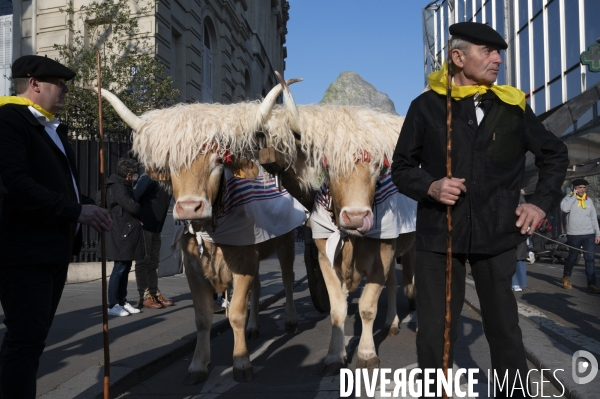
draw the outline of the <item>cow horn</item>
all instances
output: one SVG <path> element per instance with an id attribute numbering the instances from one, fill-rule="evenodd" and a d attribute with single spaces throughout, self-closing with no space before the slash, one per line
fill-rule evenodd
<path id="1" fill-rule="evenodd" d="M 298 116 L 299 118 L 298 110 L 288 85 L 283 79 L 283 78 L 277 71 L 275 73 L 280 83 L 283 88 L 283 93 L 285 100 L 285 105 L 287 110 L 290 114 L 290 127 L 293 132 L 300 134 L 300 131 L 298 123 Z"/>
<path id="2" fill-rule="evenodd" d="M 127 108 L 123 102 L 115 95 L 109 91 L 105 89 L 101 89 L 101 96 L 105 99 L 110 103 L 117 113 L 130 128 L 134 131 L 138 130 L 142 123 L 142 119 L 140 118 Z M 97 93 L 97 88 L 95 87 L 89 86 L 84 88 Z"/>
<path id="3" fill-rule="evenodd" d="M 261 125 L 271 112 L 277 98 L 281 93 L 283 89 L 281 83 L 273 87 L 262 102 L 259 108 L 257 116 L 258 121 Z M 302 78 L 295 78 L 283 82 L 287 85 L 290 85 L 294 83 L 299 82 L 303 80 Z M 279 72 L 274 72 L 277 74 Z"/>

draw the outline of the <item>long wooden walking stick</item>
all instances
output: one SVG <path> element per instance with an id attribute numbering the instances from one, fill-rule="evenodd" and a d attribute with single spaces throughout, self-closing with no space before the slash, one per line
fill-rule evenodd
<path id="1" fill-rule="evenodd" d="M 107 284 L 106 279 L 107 272 L 106 267 L 106 257 L 105 232 L 101 230 L 101 252 L 102 274 L 102 306 L 103 324 L 104 358 L 104 379 L 103 383 L 104 399 L 109 399 L 110 383 L 110 362 L 109 345 L 108 322 Z M 104 158 L 103 135 L 102 112 L 101 79 L 101 58 L 99 50 L 97 53 L 97 81 L 99 136 L 99 153 L 101 197 L 101 206 L 106 209 L 105 165 Z"/>
<path id="2" fill-rule="evenodd" d="M 447 228 L 446 274 L 445 315 L 444 342 L 442 365 L 443 371 L 447 380 L 447 372 L 449 364 L 450 346 L 451 315 L 452 279 L 452 206 L 448 204 L 446 208 Z M 446 177 L 452 179 L 452 173 L 451 160 L 452 138 L 451 136 L 452 130 L 451 124 L 452 120 L 452 92 L 451 58 L 452 52 L 451 42 L 449 39 L 448 44 L 448 56 L 447 65 L 448 69 L 447 82 L 447 94 L 446 99 L 447 117 L 446 124 L 447 136 L 446 159 Z M 445 390 L 443 390 L 443 395 L 444 399 L 448 398 Z"/>

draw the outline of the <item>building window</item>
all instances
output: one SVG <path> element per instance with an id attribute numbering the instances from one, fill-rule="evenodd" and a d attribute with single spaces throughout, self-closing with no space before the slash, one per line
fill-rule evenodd
<path id="1" fill-rule="evenodd" d="M 596 43 L 596 39 L 600 38 L 600 1 L 596 0 L 585 0 L 584 6 L 585 24 L 585 43 L 584 43 L 586 50 L 589 45 Z M 586 86 L 589 88 L 590 86 Z"/>
<path id="2" fill-rule="evenodd" d="M 497 32 L 499 32 L 504 38 L 504 8 L 503 1 L 496 0 L 496 26 L 495 28 Z"/>
<path id="3" fill-rule="evenodd" d="M 485 4 L 484 6 L 485 20 L 488 25 L 492 27 L 494 27 L 494 21 L 492 21 L 493 17 L 492 18 L 493 5 L 492 1 L 488 0 Z M 504 36 L 502 30 L 498 32 L 503 36 Z"/>
<path id="4" fill-rule="evenodd" d="M 532 12 L 534 16 L 539 12 L 542 10 L 543 2 L 543 0 L 532 0 Z"/>
<path id="5" fill-rule="evenodd" d="M 203 37 L 202 66 L 202 102 L 206 102 L 209 103 L 213 101 L 213 65 L 212 46 L 211 35 L 208 26 L 208 18 L 204 22 Z"/>
<path id="6" fill-rule="evenodd" d="M 547 6 L 548 22 L 548 27 L 549 75 L 551 81 L 561 74 L 561 59 L 560 36 L 560 26 L 559 5 L 559 1 L 553 1 Z"/>
<path id="7" fill-rule="evenodd" d="M 560 78 L 557 78 L 556 80 L 549 84 L 550 102 L 550 109 L 552 109 L 562 104 L 562 83 Z"/>
<path id="8" fill-rule="evenodd" d="M 536 115 L 540 115 L 546 111 L 545 96 L 545 88 L 542 88 L 542 89 L 535 93 L 534 96 L 535 98 L 534 105 L 535 103 L 534 112 Z"/>
<path id="9" fill-rule="evenodd" d="M 533 70 L 535 71 L 534 76 L 534 91 L 543 86 L 544 86 L 546 81 L 545 76 L 544 49 L 543 22 L 542 14 L 540 14 L 532 21 L 533 45 Z"/>
<path id="10" fill-rule="evenodd" d="M 580 67 L 576 66 L 576 67 L 566 74 L 567 94 L 567 101 L 573 98 L 581 93 Z"/>
<path id="11" fill-rule="evenodd" d="M 520 89 L 527 94 L 530 92 L 530 77 L 529 68 L 530 64 L 529 55 L 529 30 L 527 25 L 518 35 L 519 44 L 520 48 L 518 60 L 518 66 L 520 75 L 519 84 Z"/>
<path id="12" fill-rule="evenodd" d="M 465 20 L 465 11 L 464 0 L 457 0 L 456 5 L 457 9 L 458 22 L 464 22 Z"/>
<path id="13" fill-rule="evenodd" d="M 473 17 L 473 13 L 472 0 L 466 0 L 465 11 L 466 21 L 471 21 Z"/>
<path id="14" fill-rule="evenodd" d="M 575 65 L 578 65 L 580 61 L 579 16 L 579 9 L 577 1 L 565 1 L 565 23 L 566 41 L 569 45 L 566 46 L 566 68 L 569 69 Z"/>
<path id="15" fill-rule="evenodd" d="M 519 18 L 519 29 L 522 29 L 528 22 L 528 0 L 519 0 L 518 12 Z"/>

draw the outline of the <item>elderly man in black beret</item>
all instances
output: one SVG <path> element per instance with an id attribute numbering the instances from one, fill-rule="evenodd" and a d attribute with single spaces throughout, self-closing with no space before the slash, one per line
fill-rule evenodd
<path id="1" fill-rule="evenodd" d="M 0 302 L 4 311 L 6 331 L 0 350 L 0 398 L 36 398 L 36 375 L 41 354 L 66 281 L 68 265 L 73 255 L 78 253 L 81 245 L 81 224 L 89 225 L 98 230 L 109 230 L 113 224 L 108 213 L 80 194 L 74 153 L 68 141 L 66 127 L 53 115 L 63 108 L 68 90 L 65 82 L 76 76 L 72 70 L 49 58 L 33 55 L 19 57 L 12 65 L 12 76 L 16 96 L 0 98 L 0 175 L 7 192 L 0 217 Z"/>
<path id="2" fill-rule="evenodd" d="M 595 245 L 600 243 L 600 230 L 595 207 L 594 202 L 586 193 L 589 182 L 583 179 L 573 179 L 572 184 L 573 190 L 562 200 L 560 205 L 563 212 L 567 214 L 567 245 L 570 245 L 569 254 L 565 262 L 563 271 L 562 284 L 565 289 L 572 289 L 571 275 L 574 264 L 580 251 L 574 248 L 580 248 L 584 250 L 585 269 L 587 280 L 587 292 L 595 294 L 600 294 L 600 289 L 596 286 L 595 265 Z"/>
<path id="3" fill-rule="evenodd" d="M 448 66 L 444 63 L 441 71 L 429 74 L 430 90 L 417 97 L 410 106 L 393 156 L 392 177 L 400 192 L 418 201 L 417 221 L 416 298 L 419 320 L 417 351 L 420 368 L 442 368 L 445 304 L 445 275 L 447 227 L 446 208 L 452 205 L 452 304 L 451 342 L 457 338 L 457 321 L 463 305 L 465 293 L 466 263 L 469 263 L 481 306 L 484 331 L 490 347 L 492 367 L 499 376 L 508 376 L 510 388 L 518 376 L 525 385 L 527 368 L 515 297 L 511 289 L 511 281 L 516 265 L 515 247 L 533 233 L 539 221 L 560 202 L 562 185 L 568 164 L 566 146 L 542 125 L 527 103 L 523 92 L 513 87 L 494 85 L 502 62 L 501 51 L 509 47 L 501 35 L 487 25 L 469 22 L 450 25 L 451 42 L 452 172 L 452 178 L 446 178 L 446 109 Z M 529 150 L 535 155 L 539 176 L 535 191 L 527 204 L 518 205 L 525 164 L 525 155 Z M 515 390 L 512 397 L 519 397 L 524 391 Z M 448 367 L 452 367 L 452 345 Z M 501 395 L 511 395 L 505 388 Z"/>

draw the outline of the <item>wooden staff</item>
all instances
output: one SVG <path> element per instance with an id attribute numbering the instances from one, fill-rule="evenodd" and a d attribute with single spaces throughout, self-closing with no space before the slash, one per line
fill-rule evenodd
<path id="1" fill-rule="evenodd" d="M 105 232 L 101 230 L 101 252 L 102 274 L 102 304 L 103 326 L 104 354 L 104 378 L 103 382 L 104 394 L 104 399 L 109 399 L 110 381 L 110 361 L 109 346 L 108 319 L 107 286 L 106 277 L 107 273 L 106 266 L 106 257 Z M 99 134 L 99 149 L 100 171 L 101 201 L 101 206 L 106 209 L 105 165 L 104 160 L 103 134 L 102 113 L 101 78 L 101 58 L 99 50 L 97 53 L 97 82 Z"/>
<path id="2" fill-rule="evenodd" d="M 448 204 L 446 208 L 447 228 L 446 274 L 445 319 L 444 337 L 443 358 L 442 366 L 444 374 L 447 379 L 447 372 L 449 364 L 451 319 L 451 300 L 452 294 L 451 290 L 452 284 L 452 206 Z M 446 98 L 447 118 L 446 123 L 447 137 L 446 160 L 446 177 L 452 179 L 451 155 L 452 143 L 451 133 L 452 131 L 451 125 L 452 119 L 452 97 L 451 92 L 452 88 L 451 61 L 452 49 L 450 40 L 448 40 L 448 57 L 447 65 L 448 69 L 447 82 L 447 94 Z M 448 398 L 445 390 L 443 390 L 443 395 L 444 399 Z"/>

